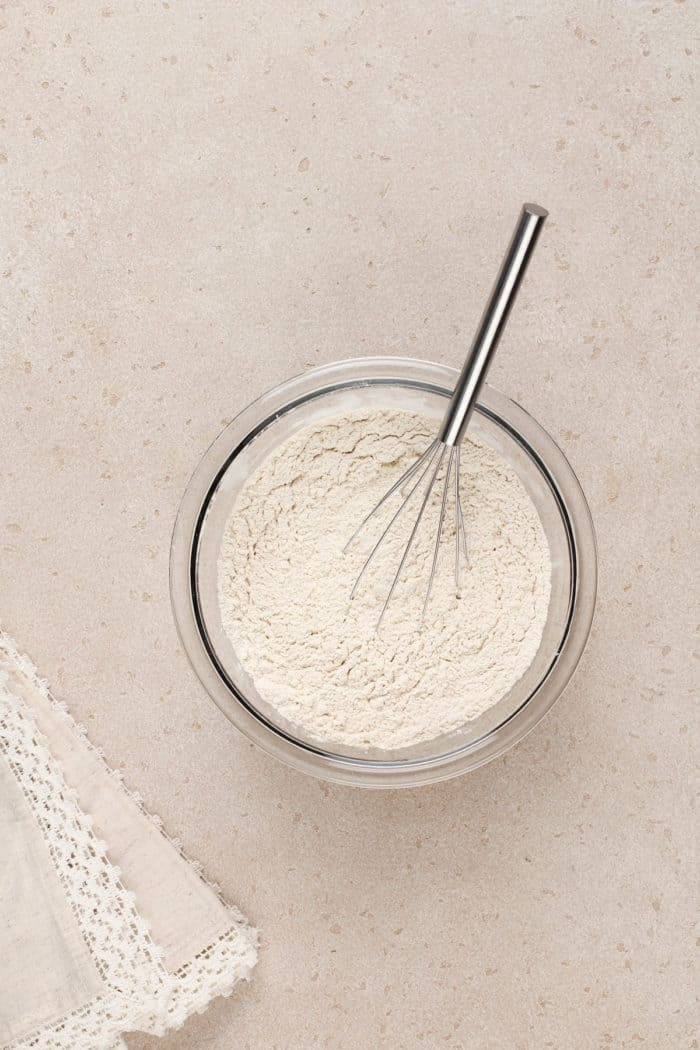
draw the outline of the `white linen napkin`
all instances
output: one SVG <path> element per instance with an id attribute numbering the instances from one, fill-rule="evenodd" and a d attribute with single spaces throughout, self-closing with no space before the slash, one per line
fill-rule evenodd
<path id="1" fill-rule="evenodd" d="M 123 1046 L 122 1033 L 138 1030 L 159 1035 L 179 1026 L 193 1011 L 201 1012 L 216 995 L 229 995 L 238 980 L 248 977 L 256 959 L 257 936 L 236 909 L 225 903 L 144 807 L 139 797 L 127 790 L 60 703 L 7 635 L 0 631 L 0 1047 L 15 1050 L 114 1050 Z"/>

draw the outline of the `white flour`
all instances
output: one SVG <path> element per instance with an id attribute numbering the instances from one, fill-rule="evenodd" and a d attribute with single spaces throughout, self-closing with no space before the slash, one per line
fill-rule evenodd
<path id="1" fill-rule="evenodd" d="M 247 482 L 232 512 L 219 558 L 218 581 L 223 625 L 260 695 L 306 735 L 326 744 L 399 748 L 461 728 L 504 696 L 524 673 L 537 652 L 546 619 L 550 588 L 550 552 L 536 511 L 519 478 L 497 454 L 467 438 L 461 448 L 461 482 L 470 564 L 463 569 L 459 597 L 454 588 L 454 503 L 449 503 L 437 576 L 423 629 L 419 623 L 437 525 L 440 487 L 422 523 L 416 545 L 378 635 L 374 628 L 418 506 L 406 508 L 404 528 L 393 531 L 352 603 L 348 596 L 365 556 L 391 516 L 391 509 L 343 556 L 342 548 L 370 507 L 434 437 L 434 424 L 414 414 L 392 411 L 357 412 L 303 430 L 272 452 Z"/>

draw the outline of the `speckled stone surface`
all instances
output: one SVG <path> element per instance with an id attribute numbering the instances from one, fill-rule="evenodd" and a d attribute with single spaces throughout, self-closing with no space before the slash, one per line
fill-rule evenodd
<path id="1" fill-rule="evenodd" d="M 292 4 L 38 1 L 2 5 L 3 92 L 0 137 L 2 231 L 1 618 L 105 752 L 262 931 L 261 959 L 252 983 L 163 1041 L 168 1050 L 305 1050 L 361 1047 L 514 1050 L 696 1047 L 692 1011 L 693 749 L 691 581 L 697 340 L 691 308 L 694 20 L 691 3 L 489 3 Z M 168 597 L 168 545 L 180 494 L 200 456 L 224 423 L 262 390 L 310 365 L 367 353 L 409 354 L 459 364 L 521 201 L 548 205 L 552 215 L 490 380 L 527 407 L 565 448 L 590 500 L 600 546 L 600 597 L 592 638 L 574 681 L 545 722 L 508 756 L 459 781 L 403 793 L 366 793 L 322 785 L 278 766 L 240 738 L 196 683 L 176 638 Z M 158 1041 L 133 1035 L 131 1050 L 155 1047 Z"/>

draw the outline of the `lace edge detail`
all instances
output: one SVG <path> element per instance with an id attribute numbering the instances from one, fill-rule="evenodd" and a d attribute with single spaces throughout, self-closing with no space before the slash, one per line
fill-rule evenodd
<path id="1" fill-rule="evenodd" d="M 162 1035 L 168 1030 L 179 1028 L 194 1013 L 202 1013 L 215 997 L 230 995 L 239 980 L 248 980 L 257 961 L 258 930 L 250 925 L 237 907 L 226 900 L 218 884 L 205 878 L 201 864 L 188 856 L 181 842 L 167 833 L 160 818 L 148 810 L 142 797 L 126 785 L 121 770 L 110 767 L 101 748 L 95 746 L 90 740 L 85 726 L 75 722 L 65 703 L 55 698 L 46 679 L 42 678 L 29 658 L 19 651 L 13 639 L 0 627 L 0 650 L 49 702 L 53 711 L 64 720 L 70 729 L 100 761 L 102 766 L 143 814 L 212 891 L 231 916 L 231 926 L 172 975 L 167 974 L 162 963 L 162 951 L 152 940 L 147 926 L 139 915 L 139 923 L 165 983 L 157 994 L 160 1017 L 155 1016 L 155 1002 L 149 1019 L 144 1018 L 140 1030 Z M 127 1029 L 123 1027 L 118 1034 L 115 1030 L 107 1037 L 113 1041 L 105 1043 L 105 1050 L 117 1050 L 125 1045 L 119 1037 L 115 1043 L 113 1039 Z M 36 1041 L 24 1038 L 9 1045 L 9 1050 L 19 1050 L 40 1046 Z M 56 1042 L 55 1047 L 74 1050 L 76 1042 Z M 135 906 L 133 895 L 119 884 L 129 902 Z M 80 810 L 76 800 L 76 807 L 85 819 L 93 838 L 89 817 Z M 50 761 L 58 765 L 47 750 Z M 114 868 L 105 855 L 105 863 Z M 63 1027 L 60 1022 L 52 1028 Z"/>
<path id="2" fill-rule="evenodd" d="M 53 759 L 27 705 L 8 689 L 5 674 L 0 677 L 0 749 L 42 832 L 47 852 L 104 989 L 93 999 L 17 1038 L 10 1046 L 16 1050 L 33 1047 L 51 1050 L 79 1047 L 90 1037 L 92 1046 L 105 1046 L 130 1027 L 153 1032 L 161 1026 L 159 1002 L 178 980 L 164 969 L 161 950 L 151 939 L 147 925 L 137 911 L 134 897 L 121 883 L 119 870 L 108 860 L 105 843 L 95 836 L 90 818 L 79 807 L 76 792 L 66 784 L 60 764 Z"/>
<path id="3" fill-rule="evenodd" d="M 0 627 L 0 649 L 32 683 L 50 703 L 53 711 L 61 717 L 92 754 L 96 755 L 109 775 L 118 782 L 121 788 L 142 813 L 215 894 L 219 900 L 239 922 L 248 922 L 239 910 L 225 898 L 218 883 L 207 878 L 200 862 L 190 857 L 179 839 L 169 834 L 165 829 L 161 818 L 147 809 L 145 802 L 139 792 L 128 787 L 121 769 L 110 766 L 105 757 L 103 749 L 93 744 L 88 735 L 85 725 L 74 720 L 65 702 L 59 700 L 55 697 L 47 680 L 42 678 L 33 664 L 26 655 L 20 652 L 11 636 Z"/>

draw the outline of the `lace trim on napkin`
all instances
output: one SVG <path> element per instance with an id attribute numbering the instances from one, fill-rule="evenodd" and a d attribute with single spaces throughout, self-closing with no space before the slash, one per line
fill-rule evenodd
<path id="1" fill-rule="evenodd" d="M 248 978 L 257 958 L 257 935 L 237 910 L 224 902 L 231 915 L 231 927 L 172 975 L 165 970 L 160 949 L 155 944 L 131 894 L 120 881 L 120 870 L 107 859 L 106 846 L 93 832 L 91 818 L 80 809 L 75 791 L 66 785 L 59 762 L 52 757 L 27 705 L 10 692 L 0 669 L 0 746 L 41 828 L 57 873 L 107 991 L 89 1004 L 11 1044 L 8 1050 L 76 1050 L 79 1046 L 112 1050 L 125 1046 L 120 1037 L 124 1031 L 138 1030 L 160 1035 L 179 1026 L 194 1012 L 202 1012 L 214 997 L 230 995 L 237 981 Z M 100 751 L 89 742 L 84 727 L 76 725 L 64 705 L 55 700 L 29 660 L 19 652 L 10 637 L 0 631 L 0 651 L 50 702 L 54 710 L 101 760 L 109 773 L 121 782 L 121 774 L 108 768 Z M 189 864 L 181 844 L 165 835 L 161 821 L 147 812 L 141 797 L 120 785 Z M 217 885 L 208 884 L 220 896 Z"/>

